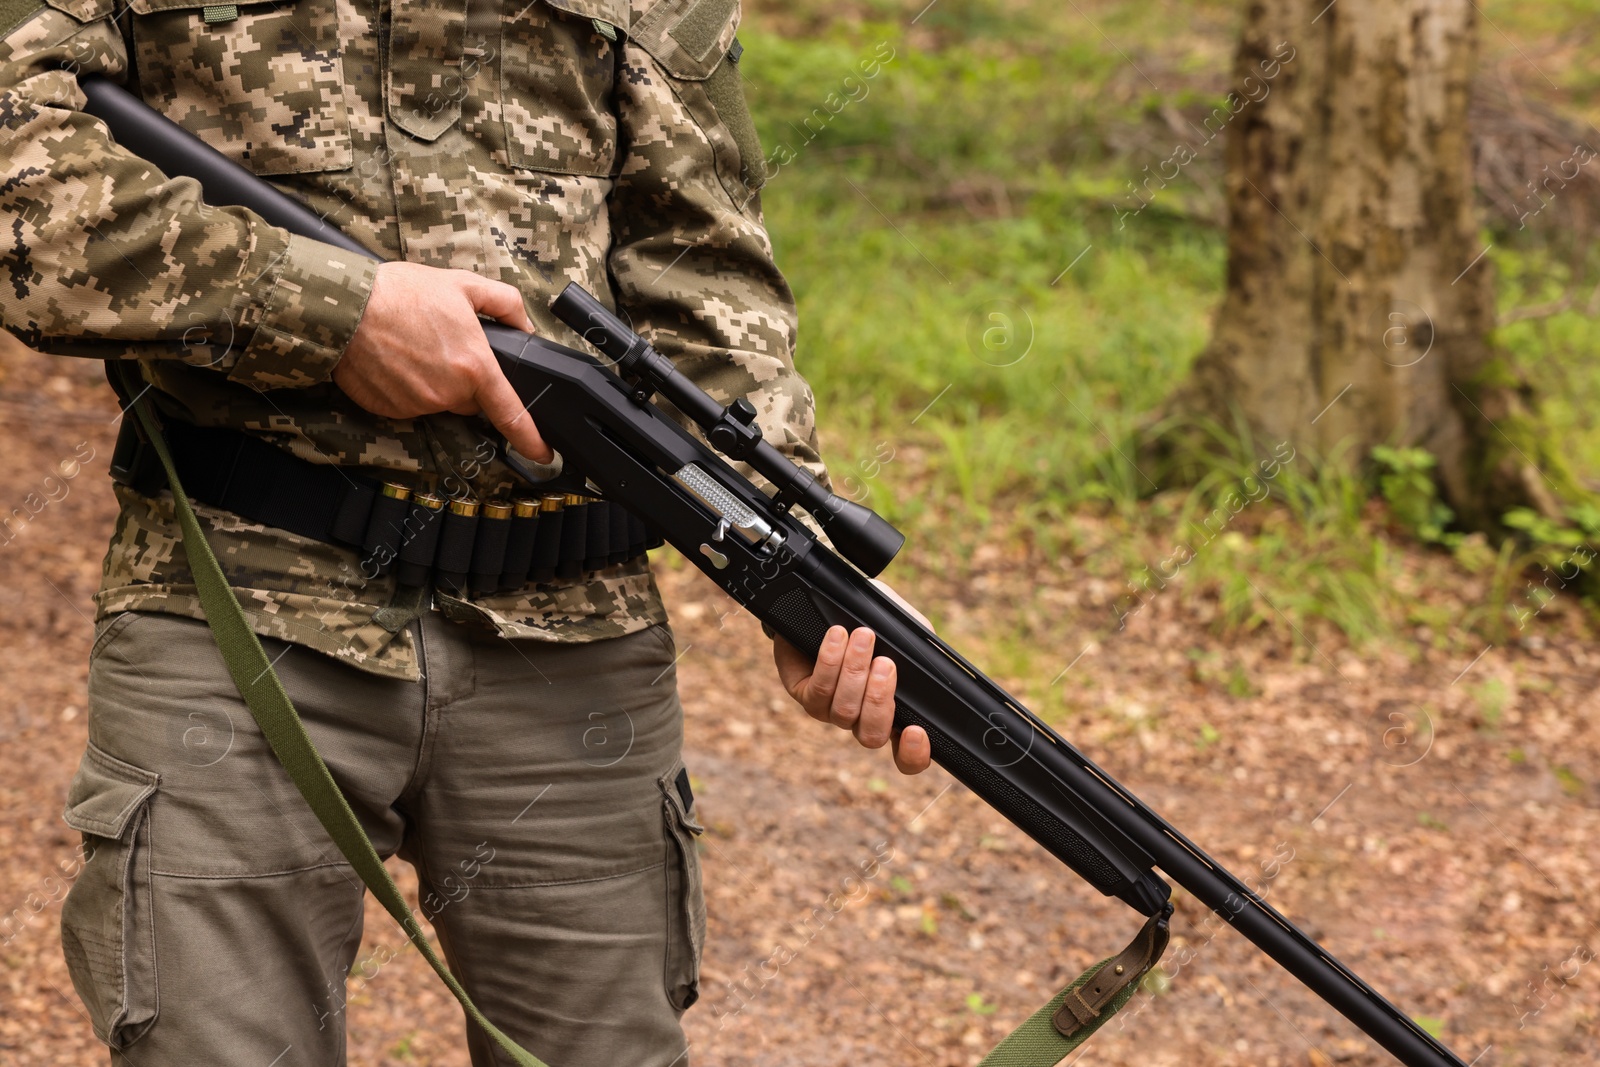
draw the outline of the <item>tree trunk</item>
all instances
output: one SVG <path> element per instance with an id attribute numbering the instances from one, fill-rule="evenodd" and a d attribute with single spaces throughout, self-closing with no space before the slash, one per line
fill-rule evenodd
<path id="1" fill-rule="evenodd" d="M 1465 524 L 1490 529 L 1507 508 L 1530 505 L 1552 515 L 1559 510 L 1528 422 L 1525 385 L 1490 343 L 1494 314 L 1492 274 L 1476 219 L 1467 115 L 1476 44 L 1476 9 L 1467 0 L 1252 0 L 1237 53 L 1225 152 L 1229 214 L 1227 292 L 1211 338 L 1176 406 L 1232 425 L 1241 416 L 1257 435 L 1360 461 L 1378 444 L 1421 447 L 1434 454 L 1443 494 Z"/>

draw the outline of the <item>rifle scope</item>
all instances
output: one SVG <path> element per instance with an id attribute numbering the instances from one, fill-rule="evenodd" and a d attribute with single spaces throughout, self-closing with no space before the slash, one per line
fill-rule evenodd
<path id="1" fill-rule="evenodd" d="M 725 408 L 678 371 L 675 366 L 581 286 L 572 282 L 552 301 L 551 310 L 565 324 L 613 362 L 617 373 L 637 387 L 636 399 L 645 403 L 653 391 L 661 393 L 704 431 L 712 445 L 731 458 L 744 461 L 776 487 L 778 507 L 802 506 L 821 526 L 839 553 L 870 577 L 878 575 L 902 547 L 905 536 L 867 507 L 841 498 L 821 485 L 810 472 L 796 465 L 762 438 L 754 422 L 756 410 L 741 397 Z"/>

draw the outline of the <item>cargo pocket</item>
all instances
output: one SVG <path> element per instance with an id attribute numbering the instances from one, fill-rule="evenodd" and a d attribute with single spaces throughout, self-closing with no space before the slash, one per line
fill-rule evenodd
<path id="1" fill-rule="evenodd" d="M 113 758 L 90 743 L 70 786 L 63 820 L 84 835 L 85 863 L 62 907 L 62 945 L 73 983 L 89 1014 L 96 1035 L 113 1049 L 125 1049 L 139 1038 L 155 1020 L 158 1006 L 151 906 L 147 816 L 148 802 L 158 786 L 159 776 Z"/>
<path id="2" fill-rule="evenodd" d="M 260 176 L 344 170 L 354 163 L 335 0 L 240 0 L 130 0 L 139 91 L 145 101 Z"/>
<path id="3" fill-rule="evenodd" d="M 712 144 L 719 181 L 741 211 L 752 202 L 766 178 L 766 167 L 754 122 L 746 101 L 738 66 L 743 48 L 735 38 L 740 18 L 739 0 L 657 0 L 630 29 L 629 38 L 647 53 L 669 74 L 673 91 Z"/>
<path id="4" fill-rule="evenodd" d="M 657 781 L 662 791 L 668 851 L 666 867 L 667 887 L 667 930 L 665 986 L 669 1002 L 680 1012 L 690 1007 L 699 997 L 699 976 L 706 929 L 706 913 L 696 838 L 705 831 L 693 813 L 693 798 L 686 769 L 681 762 Z"/>

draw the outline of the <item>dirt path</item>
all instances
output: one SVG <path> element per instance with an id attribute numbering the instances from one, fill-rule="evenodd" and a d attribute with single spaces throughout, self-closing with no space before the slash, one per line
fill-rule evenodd
<path id="1" fill-rule="evenodd" d="M 1594 957 L 1600 945 L 1590 891 L 1600 867 L 1600 744 L 1595 701 L 1600 659 L 1573 619 L 1558 614 L 1523 645 L 1464 655 L 1416 643 L 1355 655 L 1328 637 L 1301 654 L 1270 628 L 1223 651 L 1245 685 L 1198 666 L 1190 651 L 1218 644 L 1201 626 L 1208 608 L 1175 590 L 1059 676 L 1000 678 L 1024 694 L 1063 685 L 1078 711 L 1063 727 L 1077 744 L 1273 900 L 1379 989 L 1438 1026 L 1464 1058 L 1491 1065 L 1598 1063 Z M 901 780 L 882 753 L 863 753 L 797 713 L 777 691 L 759 628 L 694 573 L 667 570 L 661 578 L 674 611 L 697 797 L 701 797 L 711 928 L 702 999 L 687 1019 L 697 1065 L 968 1064 L 1069 977 L 1131 936 L 1136 917 L 1082 884 L 941 771 Z M 73 997 L 57 938 L 62 879 L 77 843 L 57 815 L 84 739 L 83 693 L 91 604 L 112 507 L 105 480 L 115 411 L 95 364 L 38 359 L 0 348 L 0 515 L 47 500 L 0 550 L 0 990 L 0 1065 L 91 1065 L 105 1062 Z M 1165 995 L 1142 998 L 1089 1045 L 1083 1064 L 1381 1064 L 1389 1061 L 1248 944 L 1182 897 Z M 458 1013 L 375 908 L 363 954 L 380 963 L 350 998 L 351 1063 L 461 1065 Z M 1115 592 L 1075 576 L 1070 559 L 1037 570 L 1000 560 L 963 590 L 910 590 L 951 598 L 949 636 L 982 663 L 985 623 L 1045 603 L 1075 653 Z M 1434 727 L 1399 750 L 1383 746 L 1421 707 Z"/>

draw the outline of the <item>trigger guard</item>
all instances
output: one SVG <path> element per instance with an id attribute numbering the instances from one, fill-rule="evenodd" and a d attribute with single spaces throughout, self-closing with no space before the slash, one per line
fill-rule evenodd
<path id="1" fill-rule="evenodd" d="M 519 476 L 534 486 L 541 487 L 556 480 L 564 472 L 564 460 L 560 453 L 556 451 L 552 463 L 539 463 L 521 455 L 508 444 L 503 444 L 502 457 L 505 463 Z"/>

